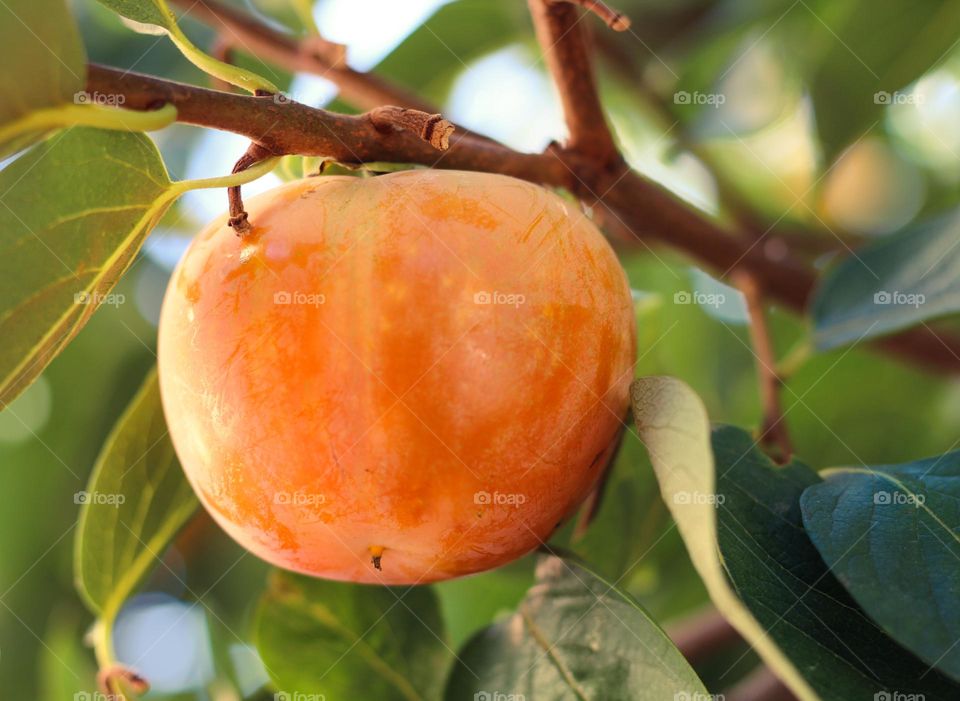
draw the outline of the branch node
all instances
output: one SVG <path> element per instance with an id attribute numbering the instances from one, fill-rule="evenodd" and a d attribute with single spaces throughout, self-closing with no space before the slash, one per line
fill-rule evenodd
<path id="1" fill-rule="evenodd" d="M 131 669 L 119 664 L 115 664 L 99 670 L 97 674 L 97 684 L 101 692 L 108 698 L 114 698 L 114 691 L 121 682 L 137 695 L 146 693 L 151 685 L 141 676 Z"/>
<path id="2" fill-rule="evenodd" d="M 395 131 L 407 131 L 417 134 L 420 139 L 428 143 L 436 149 L 443 151 L 449 149 L 449 138 L 455 130 L 455 126 L 439 114 L 431 114 L 417 110 L 393 106 L 383 106 L 371 110 L 368 114 L 370 120 L 378 131 L 384 132 Z"/>
<path id="3" fill-rule="evenodd" d="M 623 32 L 630 28 L 631 22 L 629 18 L 623 13 L 615 9 L 608 6 L 600 0 L 548 0 L 552 3 L 564 2 L 582 7 L 588 11 L 594 14 L 604 22 L 612 31 Z"/>

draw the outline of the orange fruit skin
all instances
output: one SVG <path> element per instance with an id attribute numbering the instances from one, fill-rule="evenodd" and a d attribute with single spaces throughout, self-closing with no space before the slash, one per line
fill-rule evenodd
<path id="1" fill-rule="evenodd" d="M 506 176 L 421 169 L 372 178 L 322 177 L 292 182 L 246 202 L 254 232 L 242 241 L 221 219 L 196 237 L 174 274 L 165 297 L 159 328 L 159 374 L 168 429 L 188 479 L 215 520 L 245 548 L 276 566 L 331 579 L 392 584 L 425 583 L 494 568 L 536 548 L 575 509 L 597 480 L 627 407 L 635 350 L 634 312 L 627 280 L 611 248 L 576 206 L 536 186 Z M 379 570 L 371 560 L 382 553 Z"/>

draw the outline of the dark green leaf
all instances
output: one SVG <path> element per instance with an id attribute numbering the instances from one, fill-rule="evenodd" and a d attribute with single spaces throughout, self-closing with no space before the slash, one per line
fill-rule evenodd
<path id="1" fill-rule="evenodd" d="M 77 494 L 75 500 L 82 504 L 75 544 L 75 575 L 77 588 L 93 611 L 110 620 L 143 579 L 154 567 L 177 532 L 196 509 L 197 500 L 180 467 L 168 435 L 161 405 L 159 387 L 155 371 L 149 375 L 110 435 L 98 459 L 86 490 Z"/>
<path id="2" fill-rule="evenodd" d="M 955 699 L 960 688 L 906 653 L 863 614 L 826 567 L 803 528 L 799 500 L 804 489 L 820 480 L 816 474 L 798 461 L 779 468 L 760 452 L 746 431 L 727 427 L 714 431 L 711 443 L 706 413 L 695 394 L 679 382 L 668 378 L 644 378 L 634 383 L 634 412 L 641 437 L 649 449 L 665 499 L 676 519 L 693 560 L 716 605 L 800 700 L 869 700 L 882 692 L 921 693 L 928 699 Z"/>
<path id="3" fill-rule="evenodd" d="M 447 701 L 498 698 L 497 694 L 515 698 L 592 701 L 647 700 L 653 701 L 707 695 L 705 688 L 669 638 L 633 599 L 577 563 L 557 557 L 547 557 L 538 565 L 537 582 L 512 617 L 493 625 L 474 637 L 461 653 L 447 688 Z"/>
<path id="4" fill-rule="evenodd" d="M 814 543 L 831 570 L 857 602 L 890 635 L 929 664 L 960 680 L 960 480 L 960 451 L 903 465 L 856 468 L 840 468 L 823 473 L 827 479 L 806 489 L 801 498 L 804 524 Z"/>
<path id="5" fill-rule="evenodd" d="M 0 172 L 0 329 L 0 408 L 9 402 L 43 370 L 53 357 L 72 339 L 101 303 L 119 303 L 123 300 L 108 293 L 132 261 L 148 233 L 175 196 L 156 147 L 145 135 L 77 128 L 50 137 Z"/>
<path id="6" fill-rule="evenodd" d="M 953 213 L 916 225 L 857 252 L 843 261 L 827 274 L 816 294 L 812 309 L 817 345 L 822 348 L 829 348 L 866 338 L 877 336 L 915 325 L 932 318 L 960 311 L 960 247 L 957 243 L 960 236 L 960 213 Z"/>
<path id="7" fill-rule="evenodd" d="M 428 587 L 396 588 L 358 585 L 313 579 L 277 570 L 272 574 L 269 586 L 260 603 L 256 626 L 256 644 L 271 678 L 280 690 L 291 694 L 324 695 L 329 699 L 376 699 L 380 701 L 408 701 L 436 699 L 439 695 L 449 653 L 445 643 L 439 607 L 433 590 Z"/>

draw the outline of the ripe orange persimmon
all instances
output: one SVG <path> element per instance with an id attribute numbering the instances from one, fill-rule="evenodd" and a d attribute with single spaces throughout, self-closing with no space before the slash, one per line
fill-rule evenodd
<path id="1" fill-rule="evenodd" d="M 370 178 L 321 177 L 289 183 L 246 203 L 254 230 L 242 240 L 220 219 L 196 237 L 174 274 L 165 297 L 159 332 L 159 369 L 164 409 L 178 456 L 201 501 L 224 529 L 248 550 L 281 567 L 327 578 L 365 582 L 422 583 L 485 570 L 507 562 L 536 547 L 577 506 L 597 480 L 626 409 L 635 351 L 634 315 L 626 276 L 605 239 L 574 205 L 537 186 L 501 175 L 421 170 Z"/>

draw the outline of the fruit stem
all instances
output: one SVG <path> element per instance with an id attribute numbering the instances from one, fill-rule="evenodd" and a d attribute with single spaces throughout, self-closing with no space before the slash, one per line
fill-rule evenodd
<path id="1" fill-rule="evenodd" d="M 381 562 L 382 556 L 385 549 L 381 546 L 369 546 L 368 550 L 371 556 L 371 561 L 373 565 L 378 571 L 382 571 Z"/>
<path id="2" fill-rule="evenodd" d="M 234 229 L 238 236 L 247 236 L 253 229 L 248 220 L 248 215 L 244 208 L 240 184 L 228 187 L 229 217 L 228 225 Z M 236 163 L 232 171 L 233 175 L 245 170 L 258 163 L 265 160 L 273 155 L 269 150 L 255 142 L 251 142 L 247 150 Z"/>

